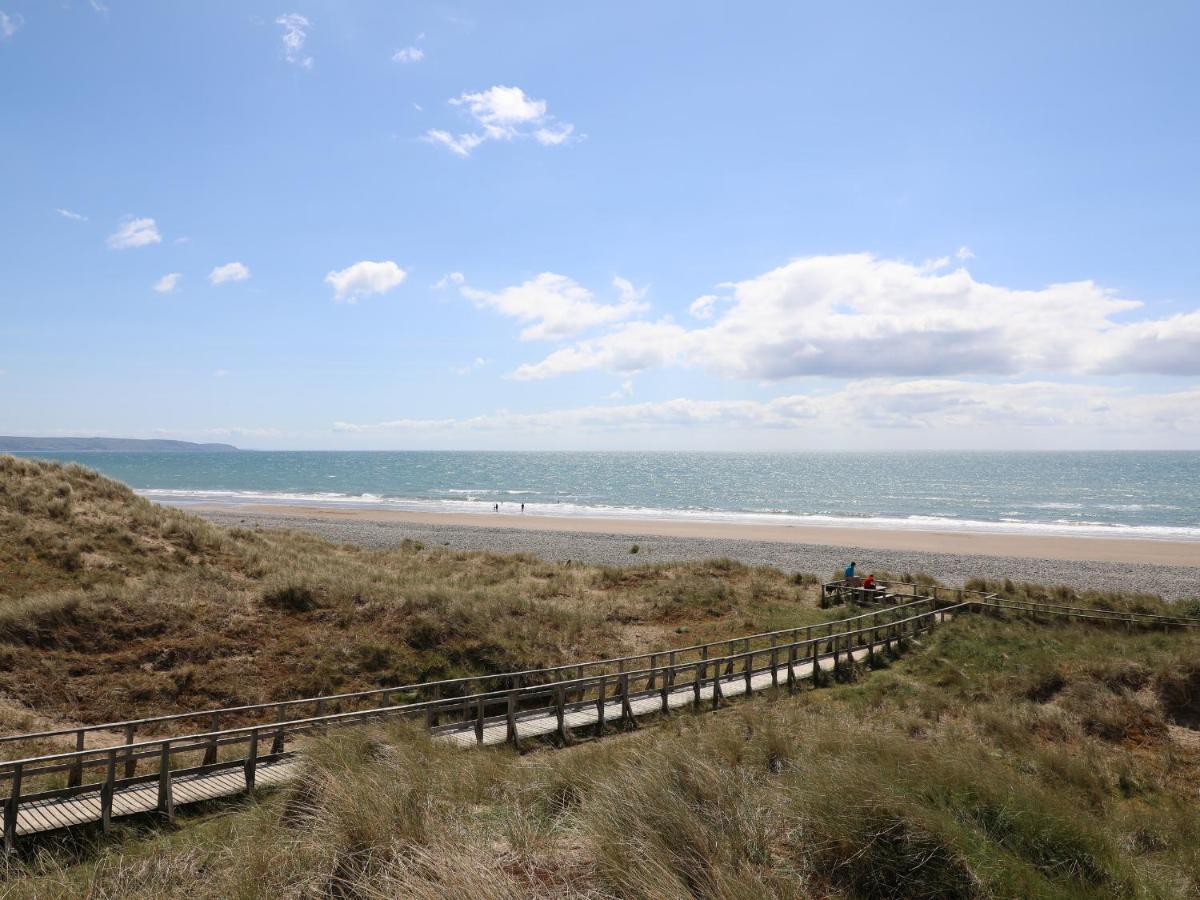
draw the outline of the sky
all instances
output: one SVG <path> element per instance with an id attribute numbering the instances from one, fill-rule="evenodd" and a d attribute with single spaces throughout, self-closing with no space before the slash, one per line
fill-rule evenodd
<path id="1" fill-rule="evenodd" d="M 545 3 L 0 0 L 0 433 L 178 438 L 277 449 L 1200 449 L 1200 55 L 1200 4 L 1181 3 Z"/>

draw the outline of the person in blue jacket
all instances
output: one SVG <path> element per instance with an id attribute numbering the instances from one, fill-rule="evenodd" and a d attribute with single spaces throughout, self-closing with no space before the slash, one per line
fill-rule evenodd
<path id="1" fill-rule="evenodd" d="M 852 561 L 845 569 L 844 576 L 847 579 L 853 579 L 855 576 L 855 572 L 856 562 Z"/>

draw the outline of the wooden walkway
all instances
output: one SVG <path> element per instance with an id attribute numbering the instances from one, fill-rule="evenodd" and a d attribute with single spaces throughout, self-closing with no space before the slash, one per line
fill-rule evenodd
<path id="1" fill-rule="evenodd" d="M 605 702 L 602 714 L 597 701 L 566 703 L 561 728 L 569 734 L 571 730 L 594 729 L 601 722 L 619 722 L 626 718 L 639 718 L 696 706 L 697 692 L 693 684 L 669 686 L 666 691 L 641 691 L 629 697 L 629 716 L 622 716 L 622 703 L 620 699 Z M 510 742 L 506 716 L 496 716 L 484 720 L 483 741 L 478 741 L 475 723 L 457 723 L 432 729 L 433 737 L 451 741 L 460 746 L 496 745 Z M 517 740 L 545 737 L 561 732 L 556 711 L 532 711 L 514 715 Z M 709 683 L 702 685 L 697 695 L 701 705 L 711 707 L 715 693 L 718 701 L 748 694 L 745 673 L 720 675 L 718 688 Z M 781 669 L 752 672 L 750 679 L 750 693 L 756 693 L 787 685 L 787 670 L 785 662 Z M 811 660 L 791 665 L 793 682 L 812 678 L 813 664 Z M 833 655 L 828 654 L 817 659 L 821 672 L 832 673 L 835 667 Z M 871 652 L 865 647 L 845 653 L 858 662 L 865 660 Z M 894 647 L 893 641 L 887 647 L 880 645 L 872 652 L 883 652 Z"/>
<path id="2" fill-rule="evenodd" d="M 114 818 L 156 812 L 171 821 L 177 806 L 245 794 L 295 778 L 299 771 L 297 740 L 315 732 L 392 717 L 421 721 L 435 738 L 463 747 L 497 745 L 550 737 L 566 744 L 577 731 L 601 735 L 611 724 L 632 725 L 637 719 L 689 708 L 717 708 L 724 700 L 772 689 L 795 690 L 805 680 L 817 686 L 836 668 L 886 652 L 899 654 L 909 641 L 954 616 L 968 613 L 1077 618 L 1129 628 L 1200 628 L 1200 620 L 1020 602 L 974 591 L 889 585 L 868 594 L 852 583 L 834 582 L 822 587 L 830 602 L 856 601 L 877 604 L 867 612 L 835 621 L 631 656 L 540 669 L 455 679 L 268 704 L 199 711 L 54 731 L 0 736 L 0 750 L 66 742 L 76 749 L 0 761 L 4 846 L 11 852 L 18 837 L 92 824 L 107 830 Z M 138 740 L 147 730 L 176 732 Z M 232 718 L 253 723 L 222 728 Z M 112 745 L 113 736 L 124 734 L 124 743 Z"/>
<path id="3" fill-rule="evenodd" d="M 49 798 L 20 805 L 15 834 L 26 835 L 103 822 L 102 796 L 98 790 L 79 797 Z M 232 797 L 248 793 L 247 784 L 241 764 L 220 772 L 180 776 L 172 780 L 172 806 L 178 806 Z M 158 784 L 156 780 L 148 784 L 130 785 L 114 790 L 110 818 L 143 814 L 158 811 L 160 803 Z M 254 785 L 264 787 L 281 784 L 295 777 L 299 770 L 297 762 L 292 758 L 257 766 Z"/>

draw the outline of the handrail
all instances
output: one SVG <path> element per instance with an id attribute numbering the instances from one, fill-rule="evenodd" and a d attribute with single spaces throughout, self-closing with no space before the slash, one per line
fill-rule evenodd
<path id="1" fill-rule="evenodd" d="M 507 743 L 519 741 L 519 722 L 541 717 L 540 734 L 553 732 L 566 741 L 565 711 L 596 707 L 591 724 L 603 732 L 606 707 L 616 703 L 622 722 L 634 718 L 631 700 L 661 695 L 661 711 L 680 705 L 668 696 L 692 693 L 695 706 L 701 705 L 702 688 L 709 691 L 713 708 L 719 707 L 724 692 L 744 678 L 746 695 L 752 694 L 755 675 L 771 672 L 770 686 L 780 686 L 780 667 L 784 667 L 788 691 L 796 689 L 796 665 L 810 665 L 814 685 L 825 679 L 819 661 L 832 657 L 835 670 L 842 654 L 851 659 L 864 648 L 873 660 L 877 647 L 902 647 L 906 638 L 932 628 L 953 612 L 993 609 L 1169 627 L 1200 627 L 1200 619 L 1077 608 L 1000 598 L 997 594 L 971 589 L 930 587 L 930 596 L 921 596 L 919 586 L 904 584 L 913 600 L 842 619 L 618 658 L 529 670 L 523 674 L 574 675 L 551 682 L 520 685 L 510 680 L 508 687 L 360 709 L 322 714 L 319 702 L 402 691 L 406 688 L 389 688 L 286 703 L 318 702 L 317 715 L 133 741 L 131 729 L 124 745 L 86 749 L 81 728 L 59 732 L 77 735 L 77 749 L 0 762 L 0 781 L 12 784 L 3 806 L 4 846 L 14 846 L 21 803 L 65 800 L 99 790 L 99 822 L 108 829 L 115 789 L 158 782 L 158 811 L 173 817 L 172 778 L 244 767 L 246 791 L 253 791 L 257 769 L 262 764 L 291 758 L 298 751 L 287 749 L 286 738 L 306 731 L 385 717 L 423 717 L 428 730 L 474 736 L 483 745 L 487 727 L 503 726 Z M 28 779 L 68 771 L 68 786 L 22 790 Z M 518 672 L 406 686 L 421 691 L 431 684 L 472 683 L 481 688 Z M 244 756 L 217 761 L 218 747 L 244 744 Z M 158 758 L 158 774 L 137 774 L 137 762 Z M 177 765 L 179 754 L 204 753 L 201 765 Z M 217 710 L 134 721 L 167 721 L 222 712 Z M 84 770 L 104 769 L 105 780 L 84 783 Z M 270 753 L 259 754 L 259 738 L 271 739 Z M 619 663 L 618 672 L 584 670 Z M 626 662 L 649 661 L 649 667 L 625 669 Z M 852 589 L 841 581 L 827 585 L 839 592 Z M 710 656 L 709 649 L 724 646 L 726 653 Z M 769 646 L 753 645 L 765 637 L 772 639 Z M 275 708 L 285 704 L 271 703 L 256 708 Z M 123 764 L 124 776 L 117 777 L 118 763 Z M 954 601 L 938 596 L 949 591 Z M 703 655 L 680 659 L 699 650 Z M 780 644 L 779 635 L 792 638 Z"/>
<path id="2" fill-rule="evenodd" d="M 574 689 L 590 686 L 609 675 L 591 675 L 548 684 L 529 685 L 519 689 L 484 692 L 463 697 L 446 698 L 336 713 L 271 723 L 260 723 L 219 730 L 168 736 L 130 744 L 53 753 L 12 760 L 0 760 L 0 769 L 12 769 L 19 766 L 68 760 L 94 764 L 104 761 L 87 759 L 116 753 L 121 756 L 147 749 L 169 746 L 173 752 L 192 752 L 205 748 L 205 742 L 242 734 L 277 732 L 280 728 L 299 731 L 311 726 L 391 714 L 422 712 L 435 707 L 458 708 L 468 701 L 501 699 L 512 693 L 535 696 L 557 688 Z M 958 604 L 871 626 L 805 638 L 786 644 L 694 660 L 620 673 L 628 678 L 638 678 L 660 673 L 666 669 L 685 670 L 692 668 L 721 666 L 747 657 L 796 647 L 817 645 L 887 627 L 900 626 L 959 608 L 967 604 Z M 800 626 L 783 632 L 798 632 L 811 626 Z M 736 638 L 715 643 L 735 643 L 746 639 Z M 8 779 L 10 774 L 0 770 L 0 781 Z M 868 613 L 851 619 L 862 619 L 879 613 Z M 182 747 L 183 742 L 194 742 Z"/>
<path id="3" fill-rule="evenodd" d="M 18 741 L 40 740 L 106 731 L 116 731 L 180 721 L 186 719 L 235 715 L 274 710 L 278 711 L 308 704 L 338 703 L 396 693 L 417 691 L 436 692 L 445 688 L 484 682 L 519 679 L 596 667 L 619 665 L 672 653 L 679 654 L 700 651 L 727 644 L 777 637 L 808 626 L 793 627 L 680 647 L 670 647 L 651 652 L 547 667 L 477 675 L 369 689 L 360 691 L 183 712 L 133 719 L 10 735 L 0 735 L 0 745 Z M 856 621 L 866 617 L 869 613 L 815 624 L 810 627 L 826 627 Z M 915 596 L 909 603 L 895 605 L 892 609 L 901 609 L 929 600 Z"/>

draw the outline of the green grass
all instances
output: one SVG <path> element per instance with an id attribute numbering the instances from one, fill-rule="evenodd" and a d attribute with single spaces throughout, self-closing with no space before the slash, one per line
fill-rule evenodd
<path id="1" fill-rule="evenodd" d="M 1125 634 L 1082 625 L 1048 629 L 1031 622 L 959 618 L 901 660 L 854 683 L 742 703 L 716 714 L 678 715 L 653 728 L 560 750 L 464 752 L 436 744 L 413 727 L 386 726 L 325 736 L 308 752 L 305 781 L 253 803 L 185 821 L 176 831 L 147 835 L 140 830 L 81 851 L 50 850 L 13 866 L 8 896 L 183 897 L 197 892 L 226 897 L 782 897 L 1190 897 L 1200 890 L 1200 814 L 1194 800 L 1200 780 L 1200 750 L 1170 732 L 1163 690 L 1196 660 L 1200 639 L 1190 634 Z M 1092 705 L 1109 706 L 1124 697 L 1161 728 L 1117 733 L 1091 728 Z M 1063 683 L 1050 698 L 1032 699 L 1051 659 Z M 1105 660 L 1122 646 L 1133 651 L 1137 663 Z M 1028 665 L 1011 665 L 1023 651 L 1036 659 Z M 1099 692 L 1083 706 L 1068 698 Z"/>
<path id="2" fill-rule="evenodd" d="M 556 751 L 462 751 L 433 743 L 416 728 L 394 725 L 329 733 L 307 748 L 303 781 L 257 799 L 184 812 L 176 829 L 126 821 L 108 838 L 86 833 L 31 845 L 7 865 L 0 895 L 13 898 L 374 897 L 1196 897 L 1200 888 L 1200 635 L 1012 617 L 963 616 L 921 640 L 901 659 L 795 698 L 768 694 L 713 714 L 677 714 L 650 728 Z M 0 687 L 21 703 L 0 713 L 11 731 L 48 718 L 115 717 L 223 702 L 244 702 L 456 673 L 524 667 L 814 623 L 852 612 L 817 609 L 816 579 L 723 561 L 610 569 L 407 544 L 387 552 L 337 546 L 304 534 L 217 529 L 190 516 L 145 504 L 120 486 L 80 469 L 0 458 Z M 1010 596 L 1158 611 L 1157 598 L 1002 584 L 985 586 Z"/>

